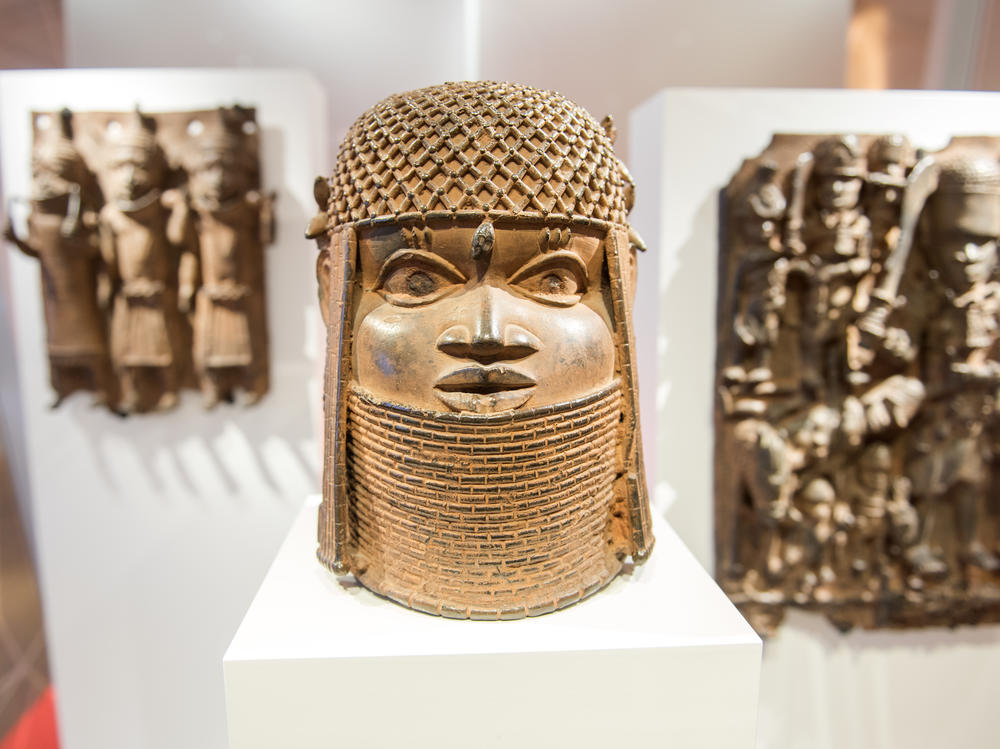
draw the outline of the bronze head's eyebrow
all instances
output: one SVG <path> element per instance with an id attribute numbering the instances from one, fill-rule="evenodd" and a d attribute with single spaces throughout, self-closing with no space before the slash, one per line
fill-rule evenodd
<path id="1" fill-rule="evenodd" d="M 431 229 L 426 227 L 422 228 L 406 227 L 401 230 L 404 240 L 409 248 L 416 250 L 425 249 L 429 251 L 432 247 L 433 233 Z"/>
<path id="2" fill-rule="evenodd" d="M 543 252 L 553 251 L 567 247 L 572 236 L 571 229 L 567 227 L 557 228 L 545 227 L 540 231 L 538 239 L 539 249 Z"/>

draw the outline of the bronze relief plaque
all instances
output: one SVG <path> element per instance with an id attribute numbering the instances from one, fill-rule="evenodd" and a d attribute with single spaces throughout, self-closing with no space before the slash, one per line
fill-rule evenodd
<path id="1" fill-rule="evenodd" d="M 1000 620 L 1000 505 L 997 501 L 1000 371 L 1000 277 L 996 247 L 1000 231 L 1000 138 L 957 137 L 943 150 L 925 154 L 899 134 L 777 135 L 760 155 L 745 162 L 725 190 L 721 237 L 715 428 L 716 575 L 721 585 L 761 633 L 773 631 L 789 606 L 819 611 L 841 628 L 952 625 Z"/>
<path id="2" fill-rule="evenodd" d="M 239 106 L 192 112 L 42 112 L 33 114 L 32 184 L 26 233 L 19 237 L 9 218 L 4 236 L 40 264 L 51 384 L 58 404 L 75 390 L 93 391 L 95 402 L 122 414 L 171 409 L 183 388 L 199 388 L 207 408 L 245 392 L 244 402 L 254 403 L 268 390 L 268 341 L 265 314 L 263 248 L 273 240 L 271 197 L 261 193 L 258 133 L 254 110 Z"/>

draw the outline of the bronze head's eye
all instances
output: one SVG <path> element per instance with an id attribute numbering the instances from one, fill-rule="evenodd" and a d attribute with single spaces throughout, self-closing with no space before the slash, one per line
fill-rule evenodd
<path id="1" fill-rule="evenodd" d="M 509 278 L 508 283 L 523 294 L 539 302 L 559 306 L 572 306 L 578 302 L 587 288 L 587 274 L 582 262 L 574 253 L 562 251 L 541 256 L 531 260 Z"/>
<path id="2" fill-rule="evenodd" d="M 466 281 L 462 273 L 448 262 L 431 253 L 417 250 L 402 250 L 392 255 L 382 267 L 375 288 L 389 303 L 400 306 L 417 306 L 431 303 L 446 295 Z"/>
<path id="3" fill-rule="evenodd" d="M 385 295 L 391 297 L 412 297 L 415 303 L 421 303 L 428 297 L 432 297 L 445 286 L 451 286 L 450 282 L 439 274 L 421 267 L 402 266 L 394 269 L 382 283 L 381 288 Z M 395 303 L 396 299 L 389 299 Z"/>
<path id="4" fill-rule="evenodd" d="M 543 293 L 552 294 L 575 294 L 577 286 L 576 279 L 570 274 L 562 270 L 547 272 L 541 279 L 540 284 L 540 289 Z"/>
<path id="5" fill-rule="evenodd" d="M 437 281 L 429 274 L 423 270 L 415 269 L 406 276 L 406 291 L 415 296 L 425 296 L 434 292 L 438 287 Z"/>

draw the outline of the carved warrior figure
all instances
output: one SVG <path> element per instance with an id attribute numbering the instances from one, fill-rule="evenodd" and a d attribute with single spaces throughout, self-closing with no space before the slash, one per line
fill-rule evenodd
<path id="1" fill-rule="evenodd" d="M 997 243 L 1000 236 L 1000 165 L 996 154 L 982 149 L 956 149 L 950 153 L 929 157 L 921 167 L 923 182 L 937 183 L 921 212 L 924 217 L 924 233 L 916 239 L 934 273 L 922 313 L 922 378 L 929 389 L 908 467 L 915 495 L 924 498 L 926 520 L 919 549 L 918 570 L 929 576 L 945 575 L 949 565 L 931 549 L 930 529 L 944 505 L 953 507 L 960 562 L 992 572 L 1000 572 L 1000 559 L 980 540 L 989 478 L 986 461 L 991 449 L 989 439 L 990 424 L 996 420 L 1000 365 L 997 359 L 997 345 L 1000 340 L 1000 288 Z"/>
<path id="2" fill-rule="evenodd" d="M 822 140 L 814 150 L 815 209 L 804 218 L 803 239 L 806 251 L 809 292 L 806 309 L 806 331 L 802 341 L 806 348 L 803 357 L 804 380 L 807 386 L 818 391 L 827 388 L 836 389 L 847 366 L 846 331 L 866 302 L 859 295 L 858 280 L 871 269 L 870 223 L 862 208 L 861 195 L 865 166 L 856 138 L 850 135 Z M 839 392 L 817 393 L 836 397 Z"/>
<path id="3" fill-rule="evenodd" d="M 240 126 L 249 120 L 224 116 L 197 144 L 197 149 L 187 163 L 190 218 L 193 225 L 192 244 L 180 261 L 179 302 L 183 312 L 193 311 L 193 359 L 206 407 L 214 406 L 221 399 L 231 400 L 237 386 L 248 392 L 247 403 L 257 402 L 268 390 L 267 335 L 263 294 L 263 246 L 273 241 L 271 197 L 259 193 L 256 155 L 244 144 Z"/>
<path id="4" fill-rule="evenodd" d="M 164 191 L 167 166 L 162 152 L 154 137 L 153 121 L 136 111 L 128 119 L 109 146 L 100 175 L 106 202 L 99 215 L 102 251 L 114 284 L 115 296 L 111 326 L 111 358 L 121 382 L 122 398 L 118 406 L 123 411 L 173 408 L 177 403 L 179 379 L 176 285 L 176 253 L 167 236 L 169 218 L 183 206 L 177 191 Z"/>
<path id="5" fill-rule="evenodd" d="M 872 259 L 876 262 L 884 261 L 898 241 L 901 204 L 906 178 L 916 161 L 915 152 L 908 139 L 901 135 L 893 134 L 877 138 L 869 148 L 867 156 L 869 174 L 865 200 L 866 213 L 871 223 L 872 237 Z"/>
<path id="6" fill-rule="evenodd" d="M 842 628 L 1000 621 L 1000 531 L 991 481 L 997 473 L 998 396 L 1000 379 L 1000 139 L 958 138 L 944 150 L 916 160 L 914 149 L 903 136 L 813 136 L 779 135 L 758 159 L 745 164 L 728 189 L 727 256 L 720 282 L 716 471 L 717 567 L 720 583 L 761 632 L 770 632 L 790 604 L 823 612 Z M 744 342 L 731 322 L 745 306 L 743 272 L 761 244 L 746 227 L 746 197 L 763 169 L 789 199 L 773 255 L 787 260 L 782 307 L 776 308 L 769 381 L 748 386 L 729 372 L 745 356 Z"/>
<path id="7" fill-rule="evenodd" d="M 760 165 L 746 194 L 737 200 L 735 212 L 738 229 L 746 241 L 746 249 L 737 272 L 736 284 L 740 308 L 736 313 L 734 328 L 742 349 L 737 363 L 725 372 L 729 380 L 752 383 L 758 391 L 772 384 L 770 361 L 772 350 L 777 340 L 779 313 L 784 304 L 784 293 L 789 260 L 782 255 L 783 248 L 779 234 L 786 207 L 786 201 L 781 188 L 775 181 L 777 165 L 767 160 Z"/>
<path id="8" fill-rule="evenodd" d="M 321 212 L 309 226 L 321 249 L 317 267 L 323 312 L 329 329 L 326 389 L 326 463 L 319 532 L 319 559 L 339 575 L 352 572 L 366 587 L 412 608 L 449 617 L 495 619 L 544 614 L 594 593 L 619 572 L 627 556 L 643 562 L 652 547 L 638 433 L 631 316 L 638 239 L 626 223 L 632 200 L 632 180 L 614 154 L 608 133 L 583 110 L 557 94 L 505 83 L 477 82 L 448 84 L 389 97 L 359 117 L 341 147 L 336 174 L 317 181 L 316 196 Z"/>
<path id="9" fill-rule="evenodd" d="M 48 126 L 37 135 L 32 157 L 32 192 L 27 238 L 18 238 L 9 220 L 4 235 L 27 255 L 40 261 L 51 383 L 56 395 L 53 407 L 77 389 L 92 390 L 97 404 L 108 403 L 111 388 L 104 317 L 99 307 L 98 292 L 100 258 L 95 227 L 95 206 L 90 199 L 92 178 L 82 158 L 72 143 L 72 113 L 64 109 L 56 123 L 48 116 L 40 120 Z"/>

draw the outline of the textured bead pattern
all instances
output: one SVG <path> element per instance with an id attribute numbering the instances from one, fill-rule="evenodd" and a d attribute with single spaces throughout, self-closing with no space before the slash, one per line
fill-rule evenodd
<path id="1" fill-rule="evenodd" d="M 618 385 L 574 402 L 520 412 L 485 415 L 418 412 L 373 402 L 354 390 L 348 402 L 351 542 L 360 580 L 369 588 L 416 609 L 457 618 L 514 618 L 545 613 L 576 601 L 600 588 L 620 570 L 620 539 L 613 539 L 612 525 L 615 440 L 622 406 Z"/>
<path id="2" fill-rule="evenodd" d="M 447 84 L 391 96 L 363 114 L 351 128 L 340 148 L 337 170 L 330 181 L 331 195 L 329 210 L 332 225 L 379 219 L 497 212 L 542 219 L 575 218 L 625 225 L 632 183 L 603 128 L 583 110 L 557 93 L 506 83 L 478 81 Z"/>

